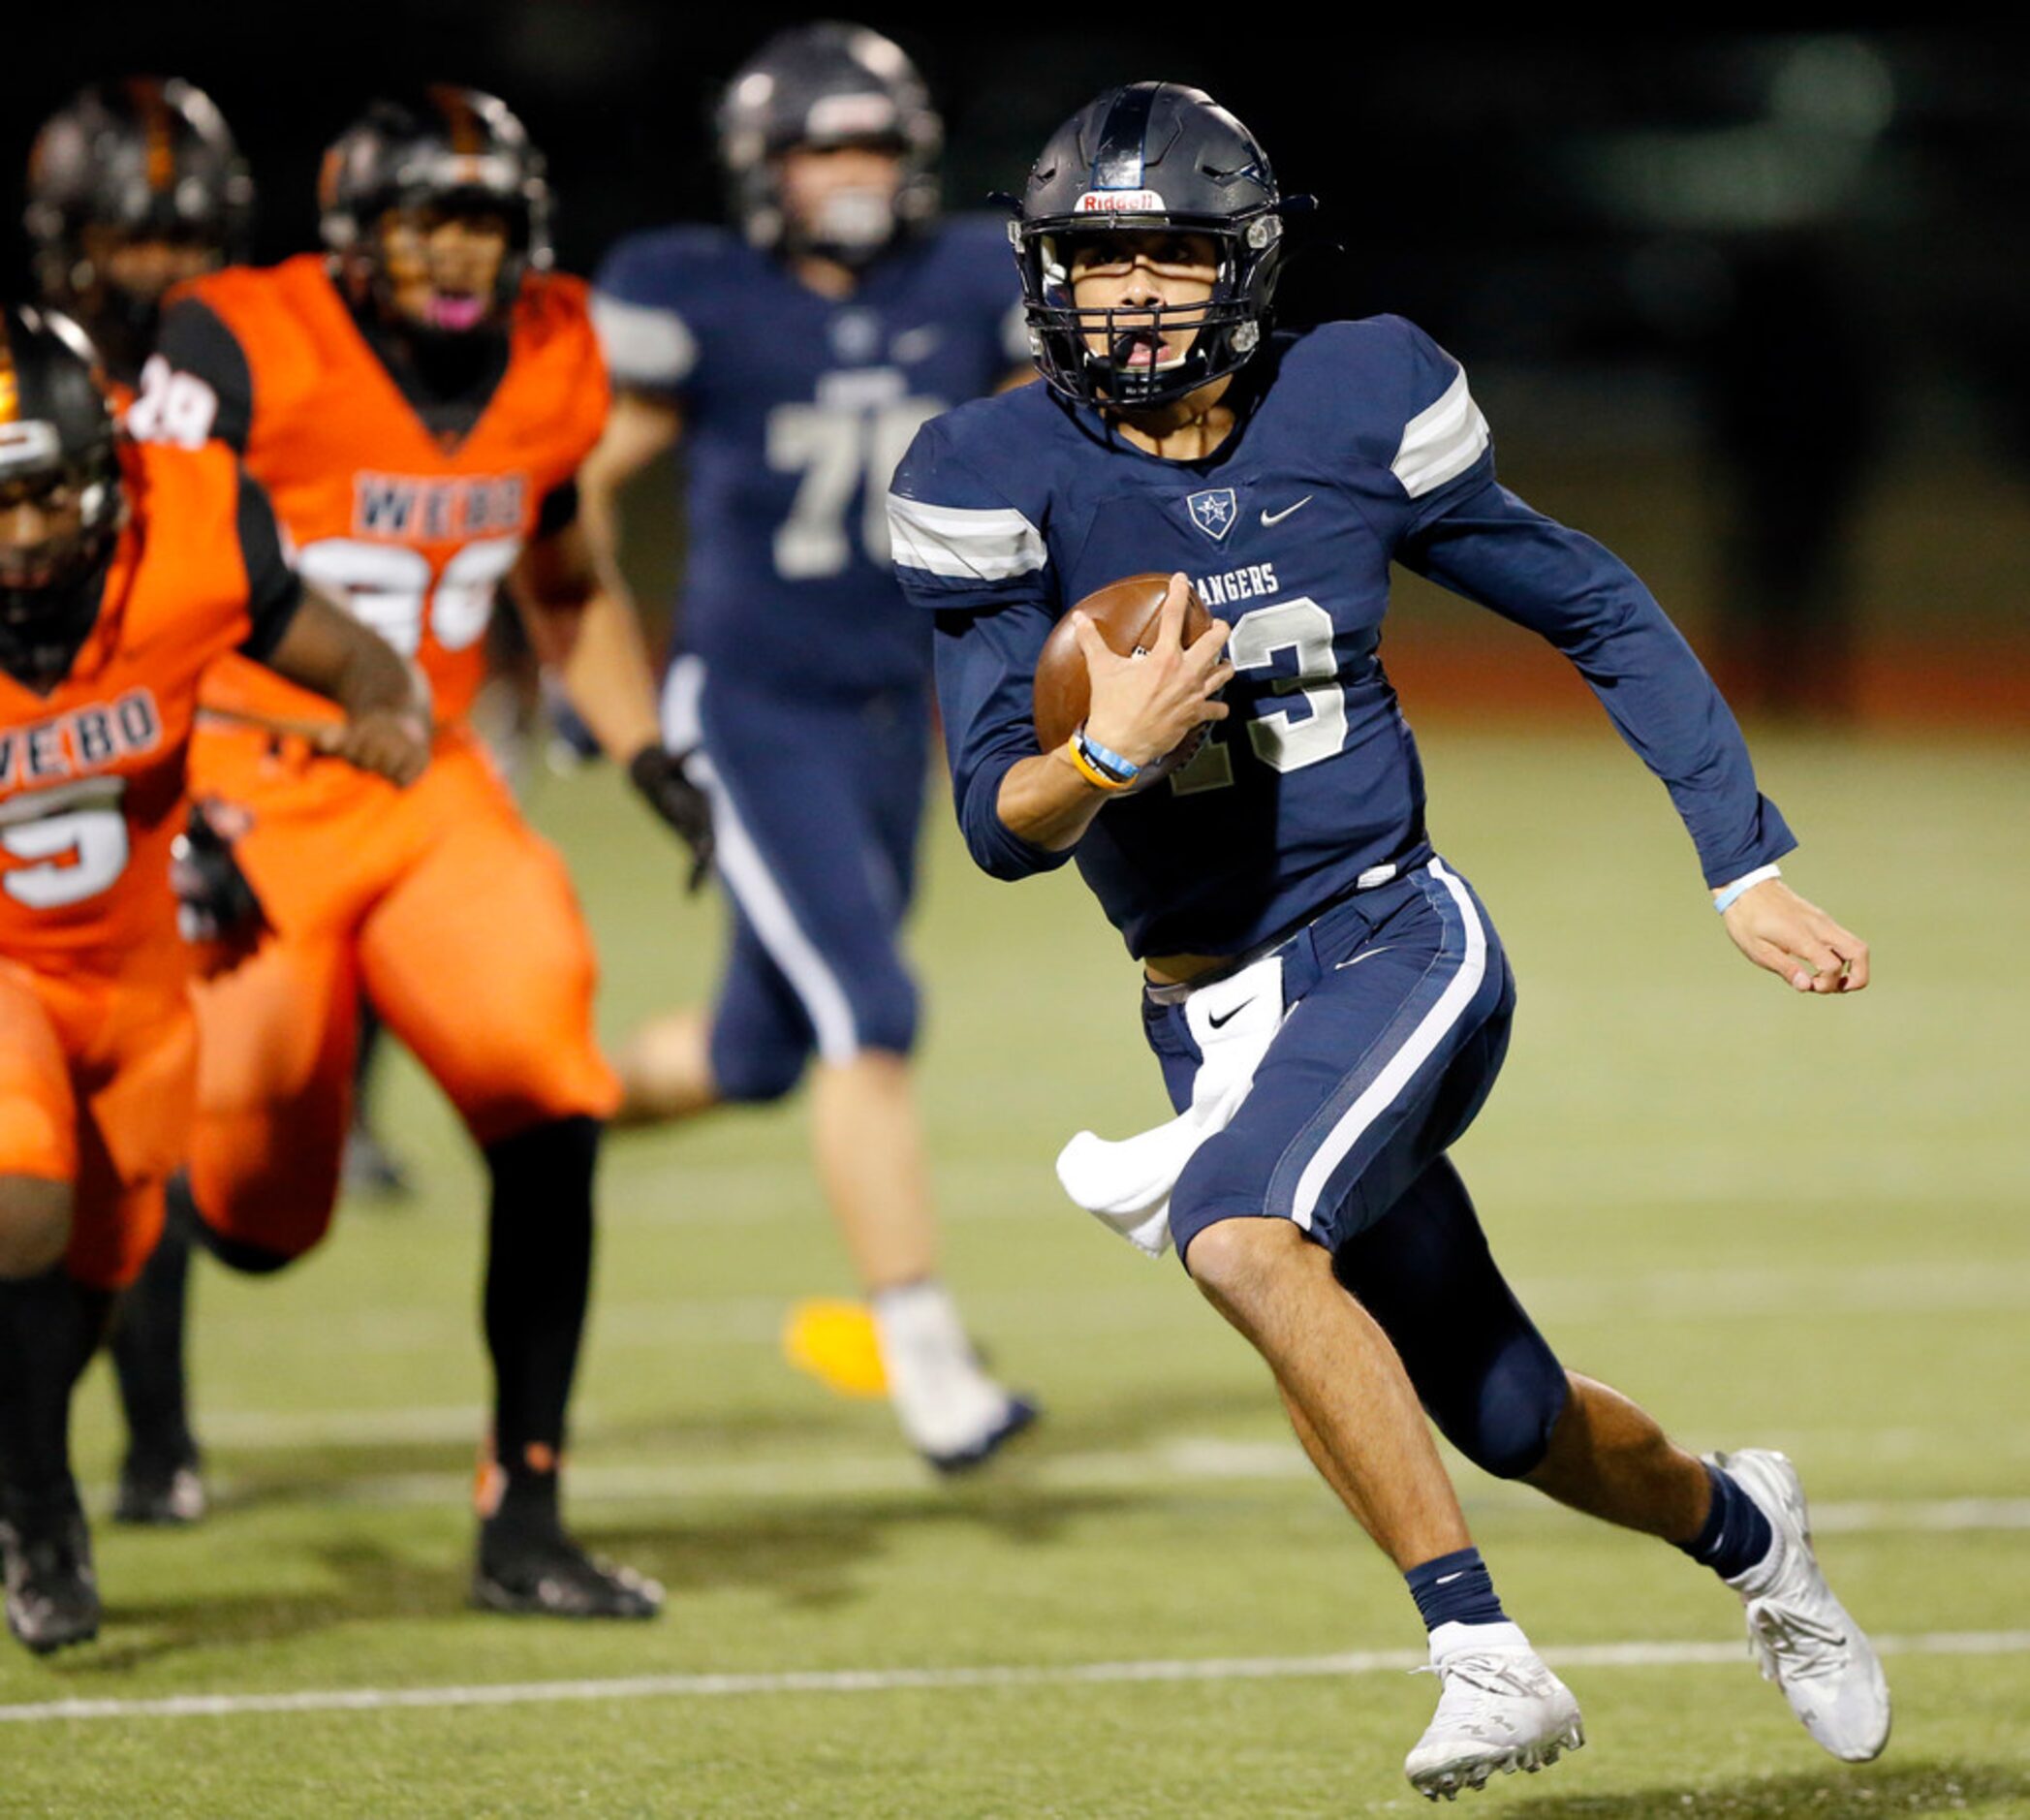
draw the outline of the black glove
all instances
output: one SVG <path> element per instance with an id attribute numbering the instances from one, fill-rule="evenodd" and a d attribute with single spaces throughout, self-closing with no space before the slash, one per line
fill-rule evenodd
<path id="1" fill-rule="evenodd" d="M 693 863 L 685 889 L 694 894 L 703 885 L 711 867 L 714 846 L 709 800 L 686 775 L 682 758 L 655 743 L 642 747 L 630 762 L 627 774 L 652 809 L 689 847 Z"/>
<path id="2" fill-rule="evenodd" d="M 170 873 L 172 888 L 178 901 L 178 929 L 186 941 L 252 947 L 270 926 L 260 898 L 233 854 L 233 839 L 247 830 L 245 812 L 217 801 L 195 801 L 190 808 L 185 831 L 172 840 Z"/>

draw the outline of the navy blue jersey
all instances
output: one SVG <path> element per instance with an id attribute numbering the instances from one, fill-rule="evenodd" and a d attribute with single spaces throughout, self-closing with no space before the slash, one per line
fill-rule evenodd
<path id="1" fill-rule="evenodd" d="M 922 679 L 929 666 L 928 628 L 902 602 L 890 575 L 884 497 L 893 467 L 921 424 L 956 403 L 986 392 L 1026 354 L 1015 273 L 1002 223 L 981 217 L 953 219 L 877 259 L 849 298 L 828 300 L 798 282 L 781 261 L 722 229 L 679 227 L 632 235 L 612 249 L 596 278 L 593 310 L 614 384 L 666 394 L 683 409 L 688 543 L 680 620 L 683 644 L 716 668 L 773 682 L 857 696 Z"/>
<path id="2" fill-rule="evenodd" d="M 1082 873 L 1134 954 L 1237 954 L 1300 922 L 1344 893 L 1390 878 L 1429 857 L 1421 762 L 1377 652 L 1394 560 L 1544 635 L 1580 669 L 1624 737 L 1669 788 L 1711 884 L 1728 882 L 1796 844 L 1775 806 L 1759 795 L 1740 731 L 1702 668 L 1639 579 L 1600 545 L 1537 514 L 1497 483 L 1488 429 L 1458 364 L 1410 323 L 1388 316 L 1277 337 L 1238 383 L 1248 389 L 1240 422 L 1211 457 L 1189 463 L 1151 457 L 1039 387 L 970 403 L 924 426 L 897 472 L 890 503 L 897 577 L 910 599 L 936 612 L 937 675 L 961 825 L 976 860 L 994 874 L 1015 877 L 1064 862 L 1012 834 L 995 809 L 1005 771 L 1036 751 L 1031 682 L 1042 644 L 1063 612 L 1085 595 L 1133 572 L 1183 570 L 1231 631 L 1232 712 L 1195 760 L 1157 790 L 1109 802 L 1075 851 Z"/>

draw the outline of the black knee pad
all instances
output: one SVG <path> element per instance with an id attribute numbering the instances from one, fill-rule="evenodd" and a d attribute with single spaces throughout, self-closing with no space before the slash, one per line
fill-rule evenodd
<path id="1" fill-rule="evenodd" d="M 1543 1460 L 1570 1394 L 1566 1373 L 1534 1328 L 1513 1336 L 1495 1353 L 1482 1362 L 1477 1380 L 1421 1388 L 1432 1418 L 1454 1446 L 1486 1472 L 1504 1479 L 1522 1479 Z"/>
<path id="2" fill-rule="evenodd" d="M 1427 1413 L 1452 1443 L 1483 1469 L 1502 1478 L 1523 1477 L 1543 1459 L 1569 1395 L 1565 1370 L 1509 1287 L 1495 1264 L 1463 1185 L 1448 1160 L 1441 1158 L 1424 1172 L 1384 1219 L 1347 1243 L 1333 1256 L 1336 1276 L 1388 1333 Z"/>

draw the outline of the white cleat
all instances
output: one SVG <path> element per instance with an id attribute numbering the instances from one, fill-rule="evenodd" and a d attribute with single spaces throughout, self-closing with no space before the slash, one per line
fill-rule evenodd
<path id="1" fill-rule="evenodd" d="M 882 1295 L 875 1302 L 876 1334 L 892 1407 L 908 1442 L 940 1473 L 959 1473 L 983 1463 L 1038 1418 L 1034 1403 L 1008 1391 L 985 1372 L 966 1336 L 948 1296 L 933 1284 Z"/>
<path id="2" fill-rule="evenodd" d="M 1767 1558 L 1730 1583 L 1744 1602 L 1750 1647 L 1765 1679 L 1775 1682 L 1811 1737 L 1837 1759 L 1856 1763 L 1873 1760 L 1886 1746 L 1890 1727 L 1890 1702 L 1885 1675 L 1875 1651 L 1830 1588 L 1814 1555 L 1805 1497 L 1795 1465 L 1780 1452 L 1752 1449 L 1709 1456 L 1710 1463 L 1734 1479 L 1769 1520 L 1775 1541 Z"/>
<path id="3" fill-rule="evenodd" d="M 1562 1752 L 1584 1745 L 1583 1724 L 1576 1698 L 1533 1650 L 1516 1625 L 1443 1626 L 1434 1640 L 1433 1671 L 1443 1687 L 1434 1718 L 1403 1766 L 1412 1786 L 1430 1800 L 1454 1800 L 1462 1789 L 1481 1789 L 1494 1773 L 1536 1772 L 1556 1762 Z M 1465 1643 L 1436 1653 L 1447 1630 L 1465 1636 Z"/>

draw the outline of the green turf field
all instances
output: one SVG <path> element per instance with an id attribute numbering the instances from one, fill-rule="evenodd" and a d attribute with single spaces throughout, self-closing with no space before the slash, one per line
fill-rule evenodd
<path id="1" fill-rule="evenodd" d="M 221 1509 L 193 1535 L 99 1533 L 108 1624 L 99 1644 L 45 1663 L 0 1648 L 0 1813 L 109 1814 L 1350 1815 L 1418 1811 L 1398 1766 L 1431 1710 L 1432 1682 L 1403 1674 L 1421 1635 L 1401 1585 L 1307 1474 L 1258 1365 L 1168 1264 L 1149 1265 L 1058 1198 L 1049 1162 L 1079 1124 L 1120 1136 L 1162 1115 L 1127 966 L 1072 875 L 1007 888 L 973 875 L 939 805 L 919 943 L 933 1011 L 923 1074 L 955 1283 L 1003 1371 L 1046 1399 L 1048 1422 L 990 1476 L 953 1491 L 930 1482 L 898 1448 L 882 1406 L 836 1400 L 781 1363 L 776 1331 L 792 1297 L 849 1286 L 806 1167 L 797 1107 L 610 1145 L 600 1283 L 576 1447 L 576 1515 L 598 1544 L 666 1581 L 670 1610 L 649 1628 L 576 1628 L 466 1614 L 466 1489 L 484 1384 L 475 1327 L 480 1176 L 432 1091 L 406 1069 L 390 1078 L 390 1125 L 426 1173 L 426 1197 L 401 1212 L 352 1207 L 324 1255 L 269 1283 L 201 1274 L 197 1371 Z M 1463 1492 L 1507 1601 L 1582 1699 L 1592 1744 L 1545 1777 L 1502 1783 L 1478 1804 L 1545 1819 L 2030 1812 L 2030 989 L 2011 958 L 2030 913 L 2030 754 L 1762 739 L 1763 779 L 1808 839 L 1790 876 L 1876 944 L 1877 987 L 1858 1001 L 1799 1001 L 1727 946 L 1665 798 L 1607 732 L 1475 733 L 1439 727 L 1425 737 L 1438 840 L 1490 904 L 1521 976 L 1522 1003 L 1505 1082 L 1459 1154 L 1501 1255 L 1567 1360 L 1641 1396 L 1694 1445 L 1781 1444 L 1802 1462 L 1835 1583 L 1870 1628 L 1895 1638 L 1896 1736 L 1881 1764 L 1853 1772 L 1823 1758 L 1747 1664 L 1732 1596 L 1675 1553 L 1552 1509 L 1461 1466 Z M 676 895 L 679 863 L 608 775 L 544 782 L 535 812 L 574 858 L 605 950 L 607 1030 L 708 980 L 718 923 Z M 102 1488 L 116 1457 L 109 1386 L 96 1372 L 80 1392 L 80 1459 Z M 13 1722 L 51 1702 L 109 1703 L 109 1715 Z M 222 1695 L 224 1710 L 121 1711 L 123 1704 Z M 444 1689 L 523 1689 L 492 1704 Z"/>

